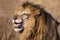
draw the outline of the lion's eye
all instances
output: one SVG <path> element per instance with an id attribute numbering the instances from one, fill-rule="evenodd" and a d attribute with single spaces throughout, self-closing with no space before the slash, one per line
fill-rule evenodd
<path id="1" fill-rule="evenodd" d="M 30 15 L 28 14 L 23 14 L 22 17 L 24 20 L 29 18 Z"/>

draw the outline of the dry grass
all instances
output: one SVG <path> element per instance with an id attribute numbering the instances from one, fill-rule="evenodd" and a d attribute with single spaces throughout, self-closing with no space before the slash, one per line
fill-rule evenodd
<path id="1" fill-rule="evenodd" d="M 21 4 L 25 1 L 27 0 L 0 0 L 0 40 L 19 40 L 18 35 L 19 34 L 17 34 L 12 30 L 12 26 L 9 25 L 13 25 L 9 22 L 11 21 L 10 18 L 11 18 L 10 15 L 11 17 L 14 12 L 14 8 L 15 9 L 21 5 L 19 4 Z M 44 9 L 48 12 L 59 22 L 60 22 L 60 0 L 28 0 L 29 2 L 33 2 L 32 3 L 41 5 Z M 59 30 L 60 33 L 60 28 L 58 28 Z"/>

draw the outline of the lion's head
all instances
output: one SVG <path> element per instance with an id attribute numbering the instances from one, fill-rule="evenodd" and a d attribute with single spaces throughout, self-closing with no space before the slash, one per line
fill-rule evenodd
<path id="1" fill-rule="evenodd" d="M 14 16 L 13 17 L 13 21 L 12 19 L 13 23 L 14 31 L 19 32 L 20 40 L 49 40 L 53 39 L 53 35 L 55 40 L 56 38 L 56 28 L 57 22 L 50 16 L 52 15 L 50 15 L 46 12 L 42 9 L 44 8 L 40 8 L 38 5 L 34 5 L 30 3 L 25 3 L 21 6 L 23 7 L 18 8 L 15 12 Z M 47 37 L 48 37 L 48 38 L 47 39 Z M 51 37 L 52 37 L 52 38 L 51 39 Z"/>
<path id="2" fill-rule="evenodd" d="M 15 26 L 14 30 L 18 32 L 22 31 L 23 30 L 24 31 L 25 30 L 29 32 L 29 30 L 33 30 L 32 29 L 35 25 L 36 21 L 35 17 L 39 14 L 41 13 L 39 12 L 40 10 L 39 11 L 36 7 L 35 9 L 31 4 L 25 4 L 27 5 L 23 5 L 23 9 L 22 10 L 20 9 L 16 10 L 16 12 L 13 18 L 14 28 Z"/>

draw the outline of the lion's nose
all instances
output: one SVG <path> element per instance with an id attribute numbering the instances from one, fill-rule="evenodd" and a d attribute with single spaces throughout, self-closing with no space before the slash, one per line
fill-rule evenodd
<path id="1" fill-rule="evenodd" d="M 15 24 L 19 24 L 24 20 L 16 18 L 14 19 L 15 23 Z"/>

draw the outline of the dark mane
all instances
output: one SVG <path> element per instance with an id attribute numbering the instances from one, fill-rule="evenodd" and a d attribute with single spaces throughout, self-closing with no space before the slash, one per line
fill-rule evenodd
<path id="1" fill-rule="evenodd" d="M 40 10 L 40 14 L 39 13 L 38 18 L 40 15 L 43 16 L 44 18 L 45 25 L 48 25 L 51 31 L 53 29 L 54 31 L 54 29 L 50 27 L 54 26 L 52 24 L 53 19 L 55 21 L 56 25 L 55 25 L 56 30 L 57 34 L 56 32 L 57 38 L 57 40 L 59 40 L 59 36 L 57 31 L 57 27 L 56 26 L 60 25 L 59 24 L 52 16 L 41 7 L 38 5 L 34 5 L 33 3 L 25 2 L 25 4 L 24 2 L 22 6 L 24 7 L 24 8 L 29 5 L 37 9 L 38 10 Z M 31 37 L 32 37 L 32 36 L 31 35 Z"/>
<path id="2" fill-rule="evenodd" d="M 35 8 L 38 9 L 42 10 L 43 8 L 38 5 L 34 5 L 33 3 L 26 2 L 21 5 L 24 7 L 24 8 L 29 5 L 30 5 Z"/>
<path id="3" fill-rule="evenodd" d="M 41 7 L 41 6 L 33 4 L 34 3 L 24 2 L 22 5 L 24 8 L 29 5 L 37 9 L 38 10 L 40 10 L 40 14 L 37 16 L 40 16 L 42 14 L 46 15 L 44 17 L 47 19 L 49 18 L 54 20 L 58 23 L 56 24 L 60 24 L 49 14 L 51 13 L 49 13 L 45 10 L 43 10 L 45 9 Z M 47 21 L 48 20 L 46 20 L 46 21 Z"/>

